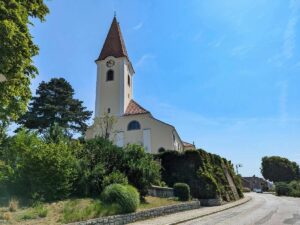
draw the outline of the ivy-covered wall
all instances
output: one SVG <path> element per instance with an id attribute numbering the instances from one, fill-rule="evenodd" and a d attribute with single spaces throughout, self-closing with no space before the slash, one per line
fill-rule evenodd
<path id="1" fill-rule="evenodd" d="M 235 174 L 232 163 L 216 154 L 211 154 L 201 149 L 196 150 L 189 150 L 182 153 L 174 151 L 167 151 L 157 155 L 158 159 L 161 161 L 162 169 L 162 179 L 168 186 L 172 187 L 175 183 L 180 182 L 186 183 L 190 186 L 192 197 L 202 199 L 217 198 L 221 198 L 226 201 L 236 200 L 243 196 L 241 182 L 241 180 L 239 176 Z"/>

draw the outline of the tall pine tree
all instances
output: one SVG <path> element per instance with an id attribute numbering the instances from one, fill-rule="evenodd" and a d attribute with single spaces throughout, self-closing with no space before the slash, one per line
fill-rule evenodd
<path id="1" fill-rule="evenodd" d="M 87 128 L 86 121 L 90 119 L 92 112 L 87 110 L 83 105 L 83 102 L 79 100 L 74 98 L 74 91 L 71 85 L 63 78 L 54 78 L 47 82 L 42 82 L 39 86 L 36 92 L 36 96 L 32 98 L 32 100 L 29 105 L 29 109 L 27 113 L 20 119 L 19 124 L 23 125 L 29 129 L 35 129 L 42 133 L 44 132 L 53 125 L 56 124 L 63 128 L 66 132 L 70 133 L 75 132 L 84 133 Z"/>

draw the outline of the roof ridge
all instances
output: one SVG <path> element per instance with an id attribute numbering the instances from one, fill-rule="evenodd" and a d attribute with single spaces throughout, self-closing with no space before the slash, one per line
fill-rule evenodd
<path id="1" fill-rule="evenodd" d="M 125 116 L 128 115 L 145 114 L 150 113 L 149 111 L 142 107 L 142 106 L 132 99 L 131 99 L 127 106 L 126 110 L 124 114 Z"/>

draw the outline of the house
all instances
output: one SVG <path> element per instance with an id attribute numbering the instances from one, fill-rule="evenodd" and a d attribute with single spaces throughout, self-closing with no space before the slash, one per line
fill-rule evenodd
<path id="1" fill-rule="evenodd" d="M 259 190 L 267 191 L 269 188 L 269 184 L 265 179 L 258 177 L 257 178 L 254 174 L 252 177 L 242 177 L 242 181 L 243 187 L 249 188 L 252 191 L 260 189 Z"/>
<path id="2" fill-rule="evenodd" d="M 111 131 L 109 137 L 115 144 L 122 147 L 130 143 L 140 144 L 150 153 L 157 153 L 166 150 L 184 151 L 186 149 L 195 149 L 194 144 L 183 142 L 180 137 L 174 126 L 159 120 L 154 117 L 151 112 L 140 105 L 133 98 L 133 79 L 135 72 L 127 52 L 124 40 L 118 23 L 116 17 L 114 17 L 102 49 L 99 56 L 96 61 L 97 67 L 96 99 L 95 108 L 95 121 L 93 125 L 89 127 L 86 133 L 86 138 L 89 139 L 98 136 L 102 136 L 107 129 L 103 125 L 103 118 L 110 116 L 116 118 L 115 123 L 110 127 Z"/>

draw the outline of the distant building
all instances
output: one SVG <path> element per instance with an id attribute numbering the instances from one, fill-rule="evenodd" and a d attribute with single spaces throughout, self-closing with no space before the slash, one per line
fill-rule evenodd
<path id="1" fill-rule="evenodd" d="M 268 183 L 265 179 L 258 177 L 257 178 L 254 174 L 252 177 L 242 177 L 243 188 L 244 187 L 248 188 L 252 191 L 256 189 L 260 189 L 264 191 L 267 191 L 269 188 L 269 181 Z"/>
<path id="2" fill-rule="evenodd" d="M 122 147 L 130 143 L 142 144 L 148 153 L 157 153 L 166 150 L 170 150 L 183 151 L 187 149 L 195 149 L 194 144 L 183 142 L 180 137 L 174 126 L 168 124 L 153 117 L 150 111 L 146 110 L 133 99 L 133 77 L 135 72 L 128 55 L 119 25 L 115 16 L 114 18 L 100 54 L 96 61 L 97 67 L 96 99 L 95 108 L 95 119 L 102 118 L 107 114 L 113 116 L 117 119 L 112 132 L 109 138 L 117 145 Z M 94 123 L 86 132 L 86 139 L 92 138 L 103 133 L 102 127 Z"/>

